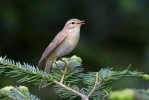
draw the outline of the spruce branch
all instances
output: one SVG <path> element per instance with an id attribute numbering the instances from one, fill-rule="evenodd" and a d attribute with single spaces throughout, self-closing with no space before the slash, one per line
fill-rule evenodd
<path id="1" fill-rule="evenodd" d="M 96 86 L 99 84 L 98 79 L 99 76 L 97 71 L 96 73 L 96 80 L 93 88 L 90 93 L 89 93 L 87 97 L 89 98 L 92 93 L 93 93 L 96 88 Z"/>
<path id="2" fill-rule="evenodd" d="M 60 83 L 63 83 L 65 77 L 65 73 L 63 73 Z M 67 72 L 67 68 L 66 66 L 64 72 Z"/>
<path id="3" fill-rule="evenodd" d="M 65 81 L 65 83 L 75 83 L 80 80 L 81 80 L 80 76 L 84 74 L 81 74 L 81 73 L 83 70 L 84 69 L 77 66 L 81 66 L 81 62 L 79 57 L 73 56 L 73 57 L 66 59 L 68 58 L 63 58 L 63 60 L 67 60 L 67 63 L 71 65 L 74 69 L 68 69 L 66 65 L 63 64 L 63 62 L 57 61 L 58 66 L 59 66 L 63 69 L 65 69 L 66 73 L 67 74 L 62 74 L 58 69 L 58 68 L 53 66 L 53 68 L 50 74 L 48 75 L 42 71 L 37 68 L 36 68 L 25 63 L 23 65 L 19 62 L 15 62 L 12 60 L 11 60 L 4 58 L 1 57 L 0 62 L 0 72 L 6 72 L 6 76 L 12 76 L 14 77 L 22 75 L 26 75 L 21 79 L 16 82 L 31 82 L 35 84 L 39 84 L 41 79 L 44 81 L 48 81 L 48 84 L 55 83 L 55 84 L 62 83 Z M 74 92 L 75 93 L 82 94 L 74 90 L 63 84 L 59 84 L 62 88 L 66 88 L 66 89 Z M 84 98 L 86 97 L 82 95 L 79 96 L 82 96 Z"/>
<path id="4" fill-rule="evenodd" d="M 36 67 L 29 65 L 25 63 L 21 64 L 20 62 L 15 62 L 12 60 L 0 57 L 0 73 L 5 72 L 7 77 L 8 76 L 14 77 L 24 75 L 24 77 L 16 82 L 30 82 L 37 85 L 40 84 L 40 83 L 42 79 L 42 82 L 46 81 L 48 83 L 45 87 L 53 83 L 54 85 L 55 83 L 54 89 L 57 95 L 58 94 L 60 97 L 65 98 L 73 99 L 76 97 L 80 97 L 84 100 L 94 99 L 95 100 L 105 100 L 111 91 L 112 88 L 113 87 L 108 84 L 109 83 L 120 78 L 124 76 L 131 77 L 141 77 L 146 80 L 149 80 L 149 76 L 146 74 L 141 73 L 143 72 L 134 71 L 130 71 L 127 69 L 123 71 L 112 71 L 112 69 L 110 68 L 102 68 L 100 71 L 96 72 L 89 72 L 86 74 L 83 73 L 83 69 L 81 66 L 81 62 L 82 62 L 81 58 L 76 56 L 72 56 L 71 58 L 62 58 L 62 62 L 61 60 L 56 61 L 56 64 L 53 64 L 53 66 L 50 73 L 48 74 L 47 74 L 41 70 L 40 70 Z M 80 88 L 75 84 L 79 82 L 84 82 L 82 83 L 87 84 L 87 87 Z M 61 73 L 57 66 L 58 66 L 66 73 Z M 70 66 L 73 68 L 68 68 L 68 66 Z M 63 62 L 64 60 L 65 62 L 65 63 Z"/>
<path id="5" fill-rule="evenodd" d="M 14 60 L 12 60 L 4 58 L 1 57 L 0 60 L 0 73 L 5 72 L 6 74 L 6 76 L 14 77 L 23 75 L 27 75 L 25 76 L 21 79 L 16 82 L 22 83 L 20 82 L 24 82 L 28 81 L 26 82 L 31 82 L 35 84 L 40 84 L 42 78 L 46 79 L 47 80 L 52 83 L 53 83 L 53 79 L 52 78 L 50 75 L 48 75 L 41 70 L 40 70 L 36 67 L 29 65 L 25 63 L 21 64 L 20 62 L 14 62 Z"/>
<path id="6" fill-rule="evenodd" d="M 1 89 L 0 90 L 0 99 L 3 100 L 1 99 L 6 100 L 40 100 L 40 99 L 33 95 L 29 93 L 28 88 L 24 86 L 15 87 L 11 86 L 6 86 L 8 87 L 5 87 Z"/>
<path id="7" fill-rule="evenodd" d="M 76 91 L 79 90 L 76 86 L 70 87 L 69 87 L 65 85 L 60 82 L 54 82 L 59 86 L 60 86 L 66 90 L 67 91 L 69 91 L 69 93 L 72 97 L 69 99 L 72 99 L 77 96 L 79 96 L 83 99 L 81 100 L 89 100 L 87 96 L 82 94 L 78 91 Z M 56 93 L 61 93 L 62 91 L 58 92 Z M 60 95 L 64 96 L 65 94 L 64 95 L 62 94 Z M 70 93 L 71 91 L 72 93 L 71 95 Z M 57 91 L 58 91 L 58 87 L 57 90 L 55 89 Z M 74 88 L 77 88 L 77 90 L 76 89 Z M 56 86 L 55 85 L 55 87 L 56 87 Z M 68 93 L 67 94 L 68 96 Z M 74 96 L 72 96 L 72 95 L 73 95 Z M 75 95 L 76 95 L 76 96 L 75 97 Z"/>
<path id="8" fill-rule="evenodd" d="M 88 88 L 85 88 L 84 90 L 87 96 L 89 94 L 90 97 L 88 98 L 94 98 L 95 100 L 104 98 L 108 96 L 107 94 L 109 94 L 112 88 L 110 87 L 106 87 L 107 84 L 115 80 L 119 80 L 118 79 L 125 76 L 130 77 L 140 77 L 146 80 L 149 80 L 149 75 L 145 74 L 142 73 L 144 72 L 138 72 L 137 70 L 135 71 L 129 71 L 128 69 L 123 71 L 112 71 L 112 69 L 110 68 L 104 68 L 102 69 L 98 72 L 89 72 L 86 74 L 84 74 L 83 81 L 84 84 L 88 84 Z M 98 78 L 97 76 L 98 74 Z M 98 83 L 97 81 L 98 79 Z"/>
<path id="9" fill-rule="evenodd" d="M 100 79 L 98 79 L 100 83 L 108 83 L 112 81 L 117 80 L 122 77 L 126 76 L 131 77 L 140 77 L 146 80 L 149 80 L 149 75 L 145 74 L 142 73 L 144 72 L 138 72 L 137 70 L 133 71 L 130 71 L 127 69 L 123 71 L 112 71 L 112 68 L 102 68 L 98 73 L 98 78 Z M 89 72 L 86 74 L 84 74 L 83 80 L 84 84 L 88 84 L 93 85 L 95 83 L 96 79 L 96 72 Z"/>

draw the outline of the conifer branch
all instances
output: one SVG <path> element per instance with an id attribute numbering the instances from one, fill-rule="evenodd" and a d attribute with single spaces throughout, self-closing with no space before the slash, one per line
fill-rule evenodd
<path id="1" fill-rule="evenodd" d="M 87 97 L 89 98 L 92 93 L 93 93 L 96 88 L 96 86 L 99 84 L 98 79 L 99 76 L 97 71 L 96 73 L 96 80 L 93 88 L 90 93 L 89 93 Z"/>
<path id="2" fill-rule="evenodd" d="M 82 100 L 89 100 L 88 97 L 73 89 L 69 87 L 68 87 L 60 82 L 55 81 L 56 84 L 64 88 L 69 91 L 73 92 L 74 93 L 82 98 Z"/>
<path id="3" fill-rule="evenodd" d="M 40 100 L 40 99 L 33 95 L 29 93 L 28 88 L 24 86 L 15 87 L 11 86 L 6 86 L 8 87 L 5 87 L 1 89 L 0 90 L 0 99 L 3 100 Z"/>
<path id="4" fill-rule="evenodd" d="M 65 75 L 67 71 L 67 67 L 65 67 L 65 69 L 61 79 L 60 83 L 63 83 Z"/>
<path id="5" fill-rule="evenodd" d="M 25 63 L 21 64 L 20 62 L 15 62 L 12 60 L 0 57 L 0 73 L 5 72 L 6 74 L 6 76 L 16 77 L 17 76 L 26 75 L 21 79 L 16 82 L 31 82 L 34 84 L 39 85 L 42 79 L 43 83 L 45 80 L 48 84 L 45 87 L 53 83 L 57 85 L 54 86 L 55 93 L 60 95 L 59 96 L 64 98 L 69 97 L 67 98 L 72 99 L 78 96 L 82 98 L 82 100 L 89 100 L 89 98 L 92 99 L 96 100 L 101 99 L 106 99 L 111 90 L 112 89 L 110 85 L 108 85 L 111 82 L 120 78 L 124 76 L 135 77 L 141 77 L 146 80 L 149 80 L 149 75 L 145 74 L 141 73 L 143 72 L 134 71 L 130 71 L 127 69 L 123 71 L 112 71 L 112 69 L 110 68 L 104 68 L 102 69 L 98 72 L 89 72 L 86 74 L 83 73 L 83 69 L 81 66 L 81 62 L 82 62 L 81 58 L 80 58 L 76 56 L 72 56 L 71 58 L 62 58 L 62 60 L 66 62 L 67 63 L 65 63 L 59 60 L 55 62 L 58 64 L 56 65 L 53 64 L 53 66 L 50 73 L 48 74 L 47 74 L 41 70 L 40 71 L 37 67 L 31 66 Z M 81 89 L 76 85 L 75 84 L 79 82 L 84 82 L 82 83 L 89 85 L 85 88 L 81 88 Z M 64 70 L 65 73 L 61 73 L 61 72 L 57 67 L 57 65 L 63 70 Z M 18 96 L 19 95 L 23 97 L 24 94 L 19 94 L 22 92 L 18 92 Z M 73 67 L 74 68 L 68 68 L 67 66 L 69 65 Z M 109 86 L 107 88 L 106 84 L 107 85 Z M 8 96 L 9 98 L 12 96 Z M 4 93 L 2 92 L 1 92 L 2 94 Z"/>

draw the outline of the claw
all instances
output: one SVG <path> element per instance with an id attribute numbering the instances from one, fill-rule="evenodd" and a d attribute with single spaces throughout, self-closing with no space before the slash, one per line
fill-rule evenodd
<path id="1" fill-rule="evenodd" d="M 74 68 L 72 66 L 65 61 L 61 59 L 59 59 L 67 65 L 65 66 L 71 69 Z"/>
<path id="2" fill-rule="evenodd" d="M 56 62 L 54 62 L 58 68 L 61 72 L 61 73 L 65 75 L 67 73 L 61 69 Z"/>

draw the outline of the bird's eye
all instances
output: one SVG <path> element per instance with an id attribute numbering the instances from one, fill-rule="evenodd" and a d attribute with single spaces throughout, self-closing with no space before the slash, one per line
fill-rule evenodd
<path id="1" fill-rule="evenodd" d="M 71 24 L 74 24 L 74 22 L 71 22 Z"/>

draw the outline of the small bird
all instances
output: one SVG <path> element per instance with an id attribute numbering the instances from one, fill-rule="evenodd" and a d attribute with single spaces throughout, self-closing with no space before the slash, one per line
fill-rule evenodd
<path id="1" fill-rule="evenodd" d="M 42 55 L 42 56 L 39 61 L 38 66 L 39 68 L 43 63 L 45 60 L 45 68 L 44 72 L 49 73 L 53 63 L 57 60 L 56 59 L 62 56 L 69 54 L 76 46 L 79 40 L 80 34 L 80 28 L 82 24 L 85 24 L 85 22 L 83 19 L 82 21 L 78 19 L 73 18 L 73 19 L 68 20 L 65 25 L 63 29 L 58 33 L 49 45 L 45 50 Z M 48 83 L 44 82 L 41 82 L 40 87 L 39 85 L 39 89 L 46 85 Z"/>

